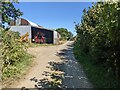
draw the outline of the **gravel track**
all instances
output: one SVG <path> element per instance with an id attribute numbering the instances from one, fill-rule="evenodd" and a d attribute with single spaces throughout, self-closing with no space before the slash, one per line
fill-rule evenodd
<path id="1" fill-rule="evenodd" d="M 92 85 L 91 84 L 86 77 L 86 75 L 85 75 L 83 70 L 80 65 L 76 60 L 74 57 L 72 50 L 73 47 L 72 46 L 73 42 L 71 41 L 66 42 L 65 44 L 52 46 L 42 46 L 31 48 L 28 49 L 28 52 L 33 55 L 35 56 L 35 58 L 33 62 L 34 62 L 32 66 L 28 71 L 26 75 L 19 80 L 14 83 L 8 87 L 13 88 L 19 88 L 23 87 L 30 88 L 34 88 L 36 83 L 37 82 L 33 82 L 29 80 L 34 77 L 38 79 L 42 79 L 46 77 L 43 74 L 44 70 L 45 71 L 51 72 L 51 70 L 45 67 L 49 65 L 48 62 L 62 62 L 64 63 L 62 67 L 63 68 L 63 72 L 65 72 L 64 78 L 63 79 L 63 83 L 62 87 L 71 88 L 92 88 Z"/>

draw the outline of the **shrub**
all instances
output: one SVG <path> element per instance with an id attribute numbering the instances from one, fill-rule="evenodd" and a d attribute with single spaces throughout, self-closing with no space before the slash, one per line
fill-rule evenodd
<path id="1" fill-rule="evenodd" d="M 116 78 L 119 78 L 120 76 L 120 57 L 119 59 L 120 51 L 120 25 L 119 27 L 120 19 L 120 14 L 119 16 L 120 10 L 120 3 L 118 2 L 100 2 L 93 4 L 93 6 L 88 8 L 89 9 L 84 9 L 84 12 L 83 17 L 81 21 L 81 24 L 76 25 L 77 35 L 77 41 L 79 44 L 79 50 L 80 50 L 88 55 L 88 53 L 91 57 L 94 63 L 98 65 L 102 65 L 106 68 L 106 72 L 114 72 L 114 76 L 115 74 Z"/>
<path id="2" fill-rule="evenodd" d="M 27 59 L 29 59 L 24 57 L 28 57 L 28 53 L 27 55 L 25 48 L 26 50 L 26 48 L 23 42 L 20 42 L 20 37 L 18 32 L 14 32 L 9 30 L 5 31 L 7 30 L 1 30 L 2 39 L 2 43 L 1 47 L 2 45 L 1 50 L 2 56 L 1 60 L 2 59 L 1 63 L 2 61 L 2 77 L 4 80 L 4 77 L 9 77 L 15 74 L 20 72 L 21 71 L 17 68 L 17 64 L 20 63 L 21 63 Z"/>

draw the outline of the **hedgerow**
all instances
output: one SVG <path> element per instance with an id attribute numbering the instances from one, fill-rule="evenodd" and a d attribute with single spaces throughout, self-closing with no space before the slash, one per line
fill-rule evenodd
<path id="1" fill-rule="evenodd" d="M 81 24 L 77 24 L 76 26 L 77 34 L 77 45 L 76 43 L 78 49 L 77 53 L 81 52 L 87 55 L 89 55 L 92 61 L 96 65 L 102 65 L 108 74 L 113 73 L 115 78 L 117 79 L 120 78 L 120 57 L 119 59 L 120 51 L 120 15 L 120 3 L 118 2 L 114 2 L 110 1 L 112 2 L 98 2 L 92 5 L 92 7 L 87 8 L 89 9 L 84 9 L 83 14 L 82 21 L 81 19 Z"/>
<path id="2" fill-rule="evenodd" d="M 2 58 L 1 56 L 2 64 L 2 78 L 3 80 L 17 74 L 18 73 L 20 73 L 21 72 L 20 67 L 17 67 L 19 63 L 21 63 L 28 59 L 29 57 L 29 56 L 26 52 L 26 48 L 23 42 L 20 42 L 20 37 L 18 32 L 14 32 L 9 30 L 5 31 L 7 30 L 1 30 L 2 39 L 1 50 Z"/>

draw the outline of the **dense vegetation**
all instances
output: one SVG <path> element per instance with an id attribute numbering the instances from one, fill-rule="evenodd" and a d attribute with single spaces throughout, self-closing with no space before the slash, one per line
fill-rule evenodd
<path id="1" fill-rule="evenodd" d="M 0 37 L 2 40 L 0 47 L 1 54 L 0 58 L 0 62 L 2 65 L 2 80 L 4 81 L 8 79 L 9 78 L 16 77 L 18 74 L 23 73 L 23 72 L 26 67 L 30 62 L 31 55 L 27 54 L 25 45 L 23 44 L 25 43 L 20 42 L 20 37 L 18 32 L 16 32 L 10 31 L 8 27 L 6 26 L 5 25 L 9 24 L 10 20 L 14 20 L 20 16 L 21 14 L 22 16 L 22 12 L 20 12 L 20 10 L 15 8 L 12 2 L 1 2 L 2 6 L 1 5 L 2 13 L 1 11 L 2 17 L 2 23 L 0 29 Z"/>
<path id="2" fill-rule="evenodd" d="M 120 57 L 119 59 L 120 51 L 120 3 L 118 2 L 100 2 L 93 4 L 91 8 L 90 6 L 88 9 L 84 9 L 83 12 L 84 13 L 82 17 L 81 24 L 77 24 L 76 26 L 77 34 L 77 39 L 75 45 L 74 52 L 77 58 L 79 58 L 81 63 L 83 63 L 83 67 L 85 67 L 87 72 L 88 76 L 97 88 L 98 87 L 115 87 L 119 86 L 120 76 Z"/>
<path id="3" fill-rule="evenodd" d="M 64 40 L 71 40 L 73 38 L 73 34 L 65 28 L 57 28 L 56 30 L 61 36 L 61 38 L 59 39 Z"/>
<path id="4" fill-rule="evenodd" d="M 3 34 L 2 39 L 1 51 L 2 53 L 2 60 L 1 58 L 2 62 L 2 79 L 5 80 L 9 78 L 9 77 L 13 77 L 17 75 L 19 73 L 20 73 L 25 69 L 26 65 L 26 64 L 30 63 L 30 57 L 31 57 L 28 53 L 27 55 L 25 48 L 26 50 L 26 48 L 23 43 L 19 41 L 20 37 L 18 33 L 16 32 L 2 30 L 2 36 Z"/>

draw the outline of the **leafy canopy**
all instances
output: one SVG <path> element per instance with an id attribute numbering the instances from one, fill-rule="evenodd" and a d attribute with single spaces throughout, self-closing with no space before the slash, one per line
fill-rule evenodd
<path id="1" fill-rule="evenodd" d="M 14 7 L 14 3 L 18 3 L 17 0 L 12 0 L 8 1 L 10 0 L 5 0 L 4 2 L 0 1 L 1 4 L 0 9 L 0 13 L 2 16 L 2 25 L 0 25 L 4 27 L 5 25 L 4 26 L 5 23 L 9 24 L 11 20 L 15 20 L 22 15 L 24 14 L 19 10 L 21 9 L 17 9 Z"/>
<path id="2" fill-rule="evenodd" d="M 73 34 L 65 28 L 57 28 L 56 30 L 61 36 L 61 40 L 68 40 L 72 38 L 73 36 Z"/>

